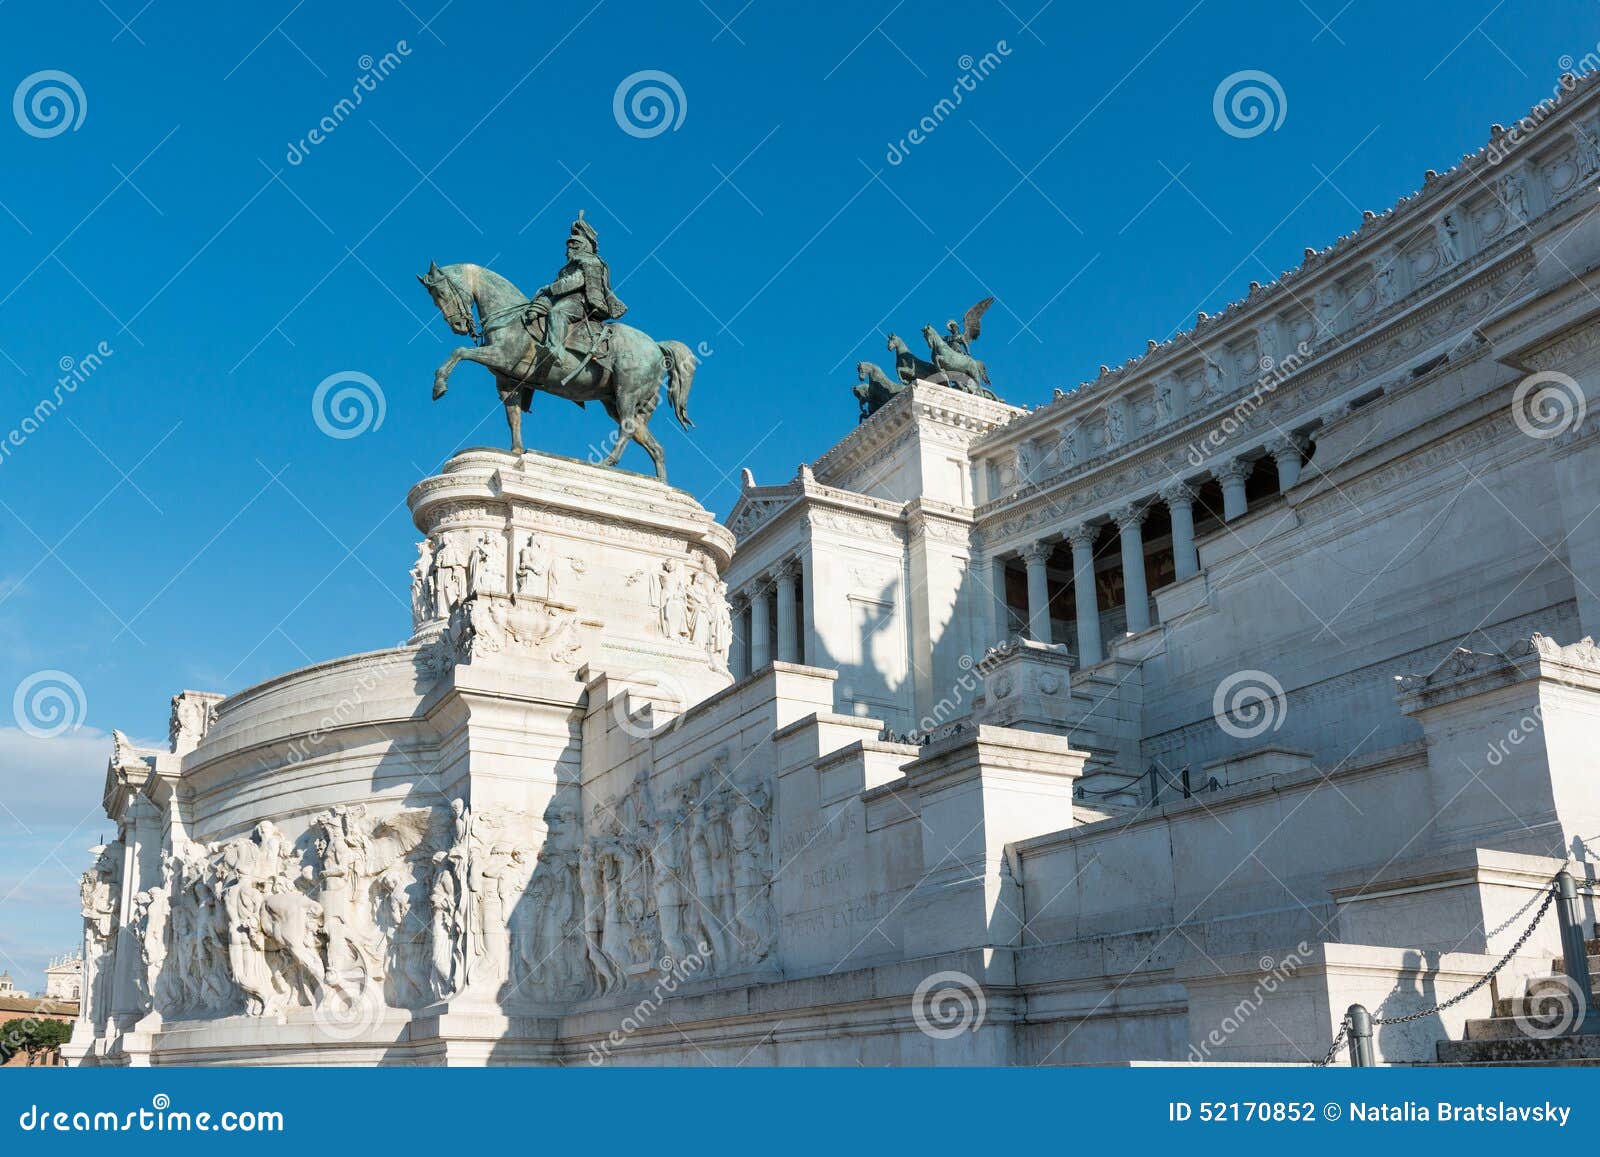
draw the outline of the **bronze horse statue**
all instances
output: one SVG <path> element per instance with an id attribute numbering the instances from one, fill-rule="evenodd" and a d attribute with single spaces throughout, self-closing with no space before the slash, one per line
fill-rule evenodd
<path id="1" fill-rule="evenodd" d="M 522 454 L 521 414 L 529 409 L 536 389 L 583 404 L 598 400 L 618 426 L 618 440 L 601 464 L 615 467 L 630 439 L 651 455 L 659 481 L 667 482 L 663 449 L 647 428 L 657 404 L 663 376 L 667 378 L 667 395 L 676 418 L 686 429 L 693 426 L 686 409 L 696 363 L 692 351 L 681 341 L 657 341 L 638 329 L 618 322 L 608 323 L 609 355 L 601 358 L 567 348 L 552 357 L 542 350 L 545 319 L 529 311 L 530 301 L 510 281 L 481 265 L 463 263 L 431 268 L 418 278 L 455 334 L 477 338 L 478 345 L 456 348 L 436 371 L 432 397 L 436 401 L 446 393 L 451 372 L 461 360 L 475 361 L 492 371 L 511 433 L 513 454 Z M 599 333 L 595 323 L 573 325 L 568 341 L 586 343 Z"/>
<path id="2" fill-rule="evenodd" d="M 906 387 L 902 382 L 892 380 L 877 364 L 863 361 L 857 363 L 858 384 L 852 389 L 860 407 L 860 420 L 864 421 Z"/>
<path id="3" fill-rule="evenodd" d="M 968 392 L 994 398 L 992 393 L 982 387 L 990 383 L 986 364 L 968 353 L 954 348 L 930 325 L 924 325 L 922 333 L 929 346 L 933 363 L 942 376 L 945 384 L 954 385 Z"/>

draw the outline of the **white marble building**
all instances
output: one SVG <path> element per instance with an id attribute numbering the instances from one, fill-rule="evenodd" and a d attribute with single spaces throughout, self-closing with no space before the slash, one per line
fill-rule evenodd
<path id="1" fill-rule="evenodd" d="M 51 959 L 45 970 L 46 984 L 45 997 L 55 1000 L 77 1002 L 81 997 L 83 960 L 80 953 L 68 953 Z"/>
<path id="2" fill-rule="evenodd" d="M 171 751 L 116 746 L 105 797 L 120 834 L 84 877 L 86 1006 L 70 1054 L 85 1063 L 1028 1064 L 1319 1060 L 1353 1000 L 1391 1017 L 1422 1010 L 1472 985 L 1513 945 L 1551 875 L 1600 834 L 1600 595 L 1600 191 L 1600 86 L 1583 81 L 1527 130 L 1504 135 L 1294 270 L 1170 341 L 1031 411 L 919 382 L 786 483 L 746 486 L 724 529 L 681 491 L 559 458 L 469 450 L 410 494 L 421 546 L 409 644 L 306 668 L 227 697 L 185 691 L 174 699 Z M 1442 1013 L 1378 1031 L 1381 1058 L 1421 1061 L 1550 964 L 1560 945 L 1548 919 L 1493 983 Z"/>

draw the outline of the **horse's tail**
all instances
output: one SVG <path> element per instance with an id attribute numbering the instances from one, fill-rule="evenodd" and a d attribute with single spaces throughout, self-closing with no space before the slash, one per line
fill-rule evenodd
<path id="1" fill-rule="evenodd" d="M 696 360 L 693 353 L 684 343 L 677 341 L 662 341 L 657 344 L 666 362 L 668 377 L 668 397 L 675 415 L 682 426 L 689 429 L 694 425 L 687 413 L 687 402 L 696 366 Z"/>

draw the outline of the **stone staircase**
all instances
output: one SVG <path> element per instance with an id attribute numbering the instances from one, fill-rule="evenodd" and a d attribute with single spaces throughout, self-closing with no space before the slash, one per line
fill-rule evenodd
<path id="1" fill-rule="evenodd" d="M 1538 975 L 1524 978 L 1522 994 L 1496 997 L 1492 1017 L 1468 1020 L 1463 1039 L 1441 1041 L 1436 1045 L 1437 1063 L 1444 1065 L 1600 1066 L 1600 1035 L 1571 1033 L 1548 1037 L 1532 1035 L 1541 1023 L 1550 1023 L 1550 1011 L 1564 999 L 1570 1000 L 1564 974 L 1564 961 L 1555 958 L 1549 976 Z M 1586 940 L 1591 976 L 1600 977 L 1600 938 Z M 1600 999 L 1600 989 L 1591 994 Z"/>
<path id="2" fill-rule="evenodd" d="M 1148 796 L 1139 752 L 1143 693 L 1140 664 L 1115 657 L 1086 670 L 1075 670 L 1066 648 L 1017 639 L 1007 651 L 984 660 L 984 686 L 973 701 L 973 721 L 1068 736 L 1074 747 L 1089 754 L 1078 786 L 1080 804 L 1111 815 L 1141 806 Z"/>

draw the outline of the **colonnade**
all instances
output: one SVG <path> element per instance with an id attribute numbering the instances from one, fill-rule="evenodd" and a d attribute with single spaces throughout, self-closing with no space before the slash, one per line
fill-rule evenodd
<path id="1" fill-rule="evenodd" d="M 1030 640 L 1054 643 L 1049 606 L 1048 564 L 1062 540 L 1071 546 L 1078 666 L 1096 665 L 1105 657 L 1096 585 L 1094 546 L 1104 527 L 1115 524 L 1119 534 L 1127 633 L 1139 633 L 1152 627 L 1143 527 L 1156 501 L 1165 505 L 1170 519 L 1175 581 L 1181 582 L 1199 573 L 1194 510 L 1198 487 L 1210 478 L 1221 488 L 1224 521 L 1235 521 L 1249 512 L 1246 485 L 1255 462 L 1237 456 L 1216 464 L 1203 478 L 1172 480 L 1151 499 L 1134 502 L 1050 533 L 1014 551 L 991 556 L 995 607 L 993 634 L 996 642 L 1011 636 L 1010 608 L 1006 600 L 1005 573 L 1010 560 L 1020 558 L 1026 570 L 1027 604 L 1022 630 Z M 1291 435 L 1273 440 L 1265 448 L 1276 464 L 1280 492 L 1294 486 L 1300 478 L 1304 440 Z"/>

